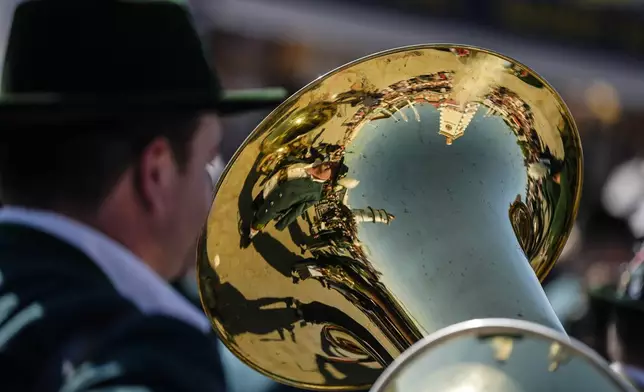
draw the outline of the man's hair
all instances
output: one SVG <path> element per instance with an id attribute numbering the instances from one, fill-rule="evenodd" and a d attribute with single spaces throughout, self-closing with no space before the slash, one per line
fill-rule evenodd
<path id="1" fill-rule="evenodd" d="M 129 167 L 138 165 L 143 151 L 155 138 L 165 137 L 171 146 L 178 166 L 183 169 L 190 155 L 190 143 L 198 127 L 198 117 L 192 114 L 170 115 L 161 115 L 127 116 L 98 120 L 64 120 L 47 123 L 11 125 L 3 130 L 3 134 L 8 135 L 5 142 L 0 142 L 0 189 L 3 203 L 33 208 L 54 210 L 61 205 L 91 211 L 97 209 Z"/>

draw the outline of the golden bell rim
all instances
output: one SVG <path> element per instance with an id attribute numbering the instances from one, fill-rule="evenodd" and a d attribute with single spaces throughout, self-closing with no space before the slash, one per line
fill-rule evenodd
<path id="1" fill-rule="evenodd" d="M 578 129 L 569 109 L 557 91 L 542 77 L 529 67 L 512 58 L 491 50 L 474 46 L 450 44 L 419 44 L 400 47 L 382 51 L 363 57 L 336 68 L 313 81 L 291 96 L 265 118 L 249 136 L 235 153 L 221 175 L 215 187 L 215 196 L 219 193 L 231 169 L 247 146 L 259 137 L 261 130 L 266 129 L 279 120 L 284 114 L 285 109 L 292 107 L 302 96 L 315 90 L 322 82 L 339 73 L 357 65 L 376 59 L 395 54 L 420 50 L 454 48 L 460 48 L 490 55 L 520 66 L 526 70 L 548 89 L 552 92 L 553 97 L 567 115 L 569 120 L 570 132 L 579 139 Z M 345 387 L 316 385 L 293 381 L 272 373 L 250 362 L 243 359 L 243 354 L 234 347 L 227 346 L 233 353 L 250 367 L 264 375 L 288 385 L 314 390 L 353 390 L 360 389 L 370 386 L 365 385 Z M 577 168 L 575 188 L 579 190 L 583 187 L 583 153 L 579 144 L 579 160 Z M 581 191 L 575 193 L 569 218 L 573 222 L 577 215 L 581 197 Z M 554 263 L 546 264 L 547 269 L 535 271 L 540 281 L 546 277 Z M 562 242 L 552 254 L 553 258 L 557 259 L 563 250 L 565 242 Z M 202 305 L 206 309 L 206 303 L 203 296 L 202 283 L 199 279 L 199 294 Z M 207 228 L 203 234 L 201 240 L 202 251 L 207 252 L 204 242 L 208 237 Z M 573 226 L 569 224 L 565 233 L 561 233 L 562 237 L 569 236 Z M 225 341 L 218 327 L 213 323 L 217 334 Z M 201 276 L 200 266 L 197 264 L 197 275 Z"/>

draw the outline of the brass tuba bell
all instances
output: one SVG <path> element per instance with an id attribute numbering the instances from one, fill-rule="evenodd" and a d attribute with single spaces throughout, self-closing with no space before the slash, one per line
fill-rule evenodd
<path id="1" fill-rule="evenodd" d="M 385 51 L 347 64 L 312 82 L 270 113 L 238 151 L 220 179 L 198 254 L 198 280 L 203 307 L 225 345 L 245 363 L 276 381 L 313 390 L 356 390 L 369 388 L 394 359 L 424 337 L 450 325 L 472 319 L 493 317 L 527 320 L 560 331 L 564 331 L 539 284 L 553 266 L 571 230 L 579 202 L 582 177 L 582 156 L 579 135 L 569 110 L 551 86 L 529 68 L 505 56 L 479 48 L 450 45 L 422 45 Z"/>

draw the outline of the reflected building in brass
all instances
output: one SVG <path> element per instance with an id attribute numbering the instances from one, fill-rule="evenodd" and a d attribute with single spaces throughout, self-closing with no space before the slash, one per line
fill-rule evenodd
<path id="1" fill-rule="evenodd" d="M 580 196 L 582 164 L 580 142 L 572 117 L 556 92 L 530 69 L 498 54 L 472 47 L 427 45 L 398 49 L 370 56 L 339 68 L 298 92 L 266 118 L 239 150 L 221 178 L 199 250 L 198 271 L 203 307 L 225 344 L 245 363 L 278 381 L 310 389 L 351 390 L 369 387 L 392 361 L 422 337 L 454 323 L 481 317 L 506 317 L 524 319 L 562 330 L 539 284 L 553 266 L 572 226 Z"/>

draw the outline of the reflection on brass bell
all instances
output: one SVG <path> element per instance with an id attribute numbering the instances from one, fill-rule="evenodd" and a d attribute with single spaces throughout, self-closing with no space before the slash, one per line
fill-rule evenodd
<path id="1" fill-rule="evenodd" d="M 220 180 L 198 254 L 198 274 L 203 307 L 225 345 L 246 364 L 279 382 L 313 390 L 352 390 L 368 388 L 389 364 L 423 337 L 455 323 L 483 317 L 518 318 L 563 330 L 540 285 L 555 263 L 571 229 L 580 199 L 582 166 L 580 140 L 572 116 L 554 89 L 535 72 L 507 57 L 484 49 L 454 45 L 420 45 L 378 53 L 338 68 L 296 93 L 266 118 L 242 146 Z M 219 253 L 221 262 L 215 271 L 209 261 Z"/>

